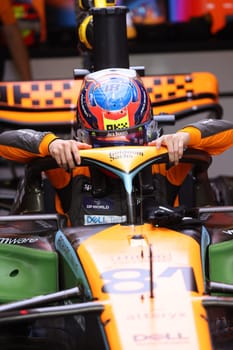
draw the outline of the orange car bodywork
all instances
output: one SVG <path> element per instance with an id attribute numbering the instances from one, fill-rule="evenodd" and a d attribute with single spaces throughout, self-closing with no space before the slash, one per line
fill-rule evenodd
<path id="1" fill-rule="evenodd" d="M 202 304 L 205 292 L 205 276 L 201 244 L 191 235 L 171 229 L 156 226 L 148 223 L 138 225 L 115 225 L 102 229 L 98 232 L 84 237 L 80 231 L 81 243 L 76 246 L 75 250 L 89 286 L 93 300 L 101 302 L 105 305 L 101 321 L 110 350 L 129 349 L 199 349 L 208 350 L 212 349 L 210 333 L 206 311 Z M 111 148 L 87 150 L 81 150 L 81 156 L 95 162 L 98 158 L 98 165 L 102 164 L 105 168 L 110 167 L 119 173 L 125 173 L 129 176 L 140 168 L 142 160 L 148 162 L 167 153 L 164 148 L 159 151 L 149 147 L 131 147 Z M 80 235 L 77 227 L 77 237 Z"/>
<path id="2" fill-rule="evenodd" d="M 83 266 L 94 297 L 99 301 L 105 301 L 108 305 L 102 315 L 101 320 L 104 326 L 108 341 L 111 349 L 141 349 L 142 345 L 144 349 L 212 349 L 209 333 L 206 312 L 202 305 L 201 299 L 204 291 L 202 272 L 200 264 L 200 247 L 195 240 L 178 232 L 161 228 L 156 228 L 149 225 L 138 226 L 130 228 L 118 225 L 104 231 L 86 240 L 78 249 L 77 253 Z M 150 268 L 149 249 L 152 245 L 154 270 L 153 297 L 150 293 Z M 133 239 L 137 234 L 142 239 Z M 191 290 L 191 285 L 196 286 Z"/>

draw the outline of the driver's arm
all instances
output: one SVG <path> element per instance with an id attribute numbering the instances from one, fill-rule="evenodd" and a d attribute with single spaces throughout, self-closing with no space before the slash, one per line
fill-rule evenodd
<path id="1" fill-rule="evenodd" d="M 17 130 L 13 130 L 2 132 L 0 135 L 0 156 L 7 159 L 19 162 L 26 163 L 36 158 L 41 157 L 49 156 L 48 145 L 54 140 L 58 137 L 52 133 L 48 132 L 41 132 L 29 129 L 21 129 Z"/>
<path id="2" fill-rule="evenodd" d="M 42 132 L 29 129 L 16 130 L 6 131 L 0 134 L 0 156 L 7 159 L 23 163 L 27 163 L 36 158 L 50 155 L 57 161 L 58 165 L 66 169 L 75 167 L 75 165 L 80 163 L 79 149 L 92 147 L 84 143 L 82 144 L 74 140 L 63 140 L 59 138 L 54 134 L 50 132 Z"/>
<path id="3" fill-rule="evenodd" d="M 181 131 L 188 132 L 190 136 L 188 146 L 207 151 L 211 155 L 217 155 L 222 153 L 233 146 L 233 122 L 225 120 L 208 119 L 191 124 L 184 127 Z"/>
<path id="4" fill-rule="evenodd" d="M 166 146 L 168 148 L 169 156 L 169 160 L 175 164 L 178 164 L 180 158 L 182 158 L 183 152 L 186 147 L 190 147 L 208 152 L 211 155 L 217 155 L 222 153 L 226 150 L 232 147 L 233 143 L 233 122 L 225 120 L 216 120 L 208 119 L 210 120 L 205 120 L 188 125 L 173 134 L 164 135 L 150 143 L 151 146 L 155 145 L 158 149 L 162 146 Z"/>

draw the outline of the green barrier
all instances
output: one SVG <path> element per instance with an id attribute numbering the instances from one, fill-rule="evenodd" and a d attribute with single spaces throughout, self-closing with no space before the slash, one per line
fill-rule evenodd
<path id="1" fill-rule="evenodd" d="M 210 279 L 212 281 L 219 282 L 229 284 L 233 284 L 233 240 L 230 240 L 222 242 L 209 245 L 209 259 Z"/>
<path id="2" fill-rule="evenodd" d="M 34 297 L 32 296 L 42 295 L 58 291 L 58 257 L 56 252 L 41 250 L 15 245 L 0 245 L 0 303 L 4 303 Z"/>

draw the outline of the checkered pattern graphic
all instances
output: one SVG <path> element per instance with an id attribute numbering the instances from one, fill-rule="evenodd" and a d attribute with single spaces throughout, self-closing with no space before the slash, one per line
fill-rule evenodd
<path id="1" fill-rule="evenodd" d="M 48 81 L 18 82 L 0 82 L 0 116 L 5 122 L 16 123 L 16 125 L 28 124 L 33 125 L 39 124 L 44 126 L 49 125 L 71 125 L 74 121 L 76 117 L 76 106 L 77 100 L 81 86 L 83 80 L 50 80 Z M 142 77 L 143 82 L 151 98 L 153 108 L 153 114 L 165 113 L 170 114 L 179 112 L 196 107 L 218 102 L 218 83 L 217 79 L 212 73 L 204 72 L 193 72 L 195 73 L 171 75 L 151 76 Z M 124 121 L 120 120 L 115 126 L 108 123 L 107 127 L 116 129 L 121 127 L 125 127 Z"/>
<path id="2" fill-rule="evenodd" d="M 123 123 L 115 123 L 117 122 L 113 123 L 109 125 L 106 126 L 106 130 L 111 131 L 118 130 L 126 128 L 130 127 L 129 126 L 127 122 Z"/>
<path id="3" fill-rule="evenodd" d="M 212 94 L 217 97 L 218 93 L 218 86 L 216 78 L 212 74 L 206 73 L 195 73 L 191 74 L 187 74 L 160 76 L 154 76 L 144 77 L 143 80 L 149 94 L 152 102 L 156 102 L 167 101 L 181 98 L 192 99 L 194 95 L 203 93 L 207 93 Z"/>
<path id="4" fill-rule="evenodd" d="M 73 106 L 74 104 L 73 85 L 71 81 L 66 82 L 62 81 L 61 82 L 57 81 L 58 82 L 37 82 L 21 85 L 15 85 L 13 88 L 14 94 L 14 100 L 16 105 L 20 105 L 24 107 L 37 108 L 61 108 Z"/>
<path id="5" fill-rule="evenodd" d="M 0 83 L 0 105 L 15 106 L 24 108 L 47 109 L 54 109 L 71 108 L 76 106 L 77 99 L 82 81 L 80 80 L 53 80 L 49 81 L 20 82 L 10 82 Z M 195 95 L 202 93 L 210 93 L 217 98 L 218 94 L 218 85 L 216 77 L 210 73 L 204 72 L 172 75 L 148 76 L 142 78 L 144 84 L 150 96 L 152 102 L 168 102 L 174 99 L 182 98 L 191 99 Z"/>
<path id="6" fill-rule="evenodd" d="M 78 94 L 80 87 L 80 82 L 76 81 L 68 80 L 67 81 L 62 80 L 52 81 L 19 82 L 7 83 L 0 83 L 0 105 L 4 105 L 13 106 L 20 108 L 45 109 L 55 109 L 70 108 L 75 106 Z"/>

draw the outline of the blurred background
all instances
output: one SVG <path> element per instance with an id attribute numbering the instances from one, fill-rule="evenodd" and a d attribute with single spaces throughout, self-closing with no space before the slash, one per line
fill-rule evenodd
<path id="1" fill-rule="evenodd" d="M 160 51 L 168 50 L 169 51 L 231 48 L 232 44 L 233 20 L 233 1 L 219 0 L 116 0 L 117 5 L 127 6 L 129 10 L 127 17 L 127 32 L 129 41 L 129 45 L 131 52 Z M 36 49 L 40 51 L 40 55 L 49 56 L 70 54 L 68 55 L 76 54 L 76 29 L 77 25 L 75 0 L 12 0 L 14 11 L 20 25 L 25 42 L 32 50 L 32 55 L 39 55 Z"/>
<path id="2" fill-rule="evenodd" d="M 144 66 L 147 75 L 174 74 L 204 71 L 209 71 L 216 75 L 219 82 L 219 88 L 220 102 L 224 109 L 224 118 L 233 120 L 233 71 L 232 67 L 233 57 L 233 0 L 118 0 L 117 5 L 123 5 L 129 8 L 127 16 L 127 33 L 131 66 Z M 83 68 L 83 57 L 77 49 L 77 31 L 76 8 L 74 0 L 12 0 L 15 15 L 20 26 L 24 41 L 29 49 L 33 79 L 73 79 L 73 68 Z M 216 158 L 210 172 L 213 177 L 220 173 L 232 175 L 232 168 L 231 161 L 233 153 L 230 149 L 224 156 Z M 17 74 L 9 57 L 5 65 L 4 80 L 17 80 Z M 8 50 L 4 46 L 0 50 Z"/>

